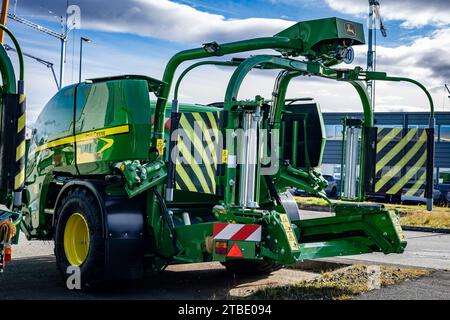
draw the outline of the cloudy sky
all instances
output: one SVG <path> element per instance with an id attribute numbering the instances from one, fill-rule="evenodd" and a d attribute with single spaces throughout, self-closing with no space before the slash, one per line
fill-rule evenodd
<path id="1" fill-rule="evenodd" d="M 78 81 L 79 47 L 80 35 L 92 39 L 91 43 L 85 44 L 83 58 L 83 78 L 122 74 L 143 74 L 158 78 L 162 77 L 165 65 L 172 55 L 179 51 L 197 46 L 210 41 L 224 42 L 263 36 L 271 36 L 298 21 L 335 16 L 351 19 L 366 24 L 368 7 L 366 0 L 139 0 L 71 0 L 68 4 L 75 4 L 81 7 L 81 29 L 72 33 L 68 41 L 66 63 L 65 86 Z M 444 83 L 450 83 L 450 0 L 380 0 L 382 12 L 388 32 L 388 38 L 383 38 L 378 33 L 377 69 L 393 75 L 411 77 L 423 82 L 432 93 L 437 110 L 450 110 L 450 101 L 444 93 Z M 350 86 L 326 80 L 308 78 L 296 80 L 287 94 L 291 97 L 316 97 L 324 111 L 360 111 L 361 107 L 356 94 Z M 204 67 L 190 74 L 181 89 L 180 95 L 183 102 L 206 103 L 222 101 L 231 70 Z M 387 84 L 377 83 L 377 111 L 427 111 L 427 102 L 423 94 L 413 86 L 405 84 Z M 49 69 L 25 57 L 29 121 L 34 121 L 40 110 L 57 90 Z M 59 41 L 11 20 L 7 24 L 16 34 L 25 52 L 55 63 L 55 72 L 59 70 Z M 56 31 L 60 30 L 59 17 L 65 13 L 67 0 L 17 0 L 16 14 Z M 272 91 L 274 74 L 256 71 L 244 82 L 240 99 L 251 98 L 258 94 L 269 98 Z M 357 56 L 354 64 L 365 65 L 367 47 L 361 46 L 355 49 Z M 10 12 L 14 11 L 14 1 L 10 0 Z"/>

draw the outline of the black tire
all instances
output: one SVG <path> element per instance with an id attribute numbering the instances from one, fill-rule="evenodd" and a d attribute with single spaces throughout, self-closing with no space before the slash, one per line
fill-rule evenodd
<path id="1" fill-rule="evenodd" d="M 231 261 L 222 262 L 221 264 L 226 267 L 227 271 L 228 271 L 234 274 L 247 275 L 267 275 L 280 269 L 284 266 L 277 264 L 262 261 L 244 260 L 229 260 Z"/>
<path id="2" fill-rule="evenodd" d="M 94 288 L 101 284 L 105 266 L 105 242 L 103 236 L 103 226 L 100 209 L 94 196 L 88 190 L 81 188 L 76 188 L 70 191 L 63 199 L 59 208 L 56 213 L 57 217 L 55 235 L 55 253 L 57 266 L 60 271 L 63 278 L 66 282 L 69 275 L 66 272 L 68 267 L 71 265 L 67 259 L 64 247 L 64 235 L 66 228 L 67 221 L 73 214 L 78 213 L 84 217 L 89 229 L 89 249 L 86 257 L 80 266 L 81 282 L 81 289 L 85 290 Z"/>

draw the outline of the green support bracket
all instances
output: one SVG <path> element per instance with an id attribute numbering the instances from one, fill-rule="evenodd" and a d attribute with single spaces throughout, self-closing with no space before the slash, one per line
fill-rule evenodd
<path id="1" fill-rule="evenodd" d="M 156 160 L 141 165 L 140 161 L 127 161 L 118 163 L 114 166 L 117 170 L 122 172 L 125 179 L 125 189 L 129 197 L 131 198 L 148 190 L 164 183 L 167 177 L 167 172 L 165 164 L 162 160 Z"/>

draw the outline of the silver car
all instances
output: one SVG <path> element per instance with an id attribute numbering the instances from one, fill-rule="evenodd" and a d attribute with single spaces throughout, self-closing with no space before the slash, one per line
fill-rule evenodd
<path id="1" fill-rule="evenodd" d="M 329 197 L 337 197 L 338 193 L 338 186 L 337 182 L 332 175 L 323 175 L 324 179 L 327 180 L 328 184 L 327 189 L 326 187 L 325 191 Z"/>

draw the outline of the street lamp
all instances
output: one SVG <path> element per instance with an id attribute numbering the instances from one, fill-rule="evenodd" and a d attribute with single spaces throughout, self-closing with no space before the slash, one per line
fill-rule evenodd
<path id="1" fill-rule="evenodd" d="M 79 67 L 79 82 L 81 82 L 82 76 L 82 57 L 83 43 L 85 42 L 90 43 L 88 42 L 92 42 L 91 39 L 83 37 L 81 37 L 80 40 L 80 50 Z"/>

